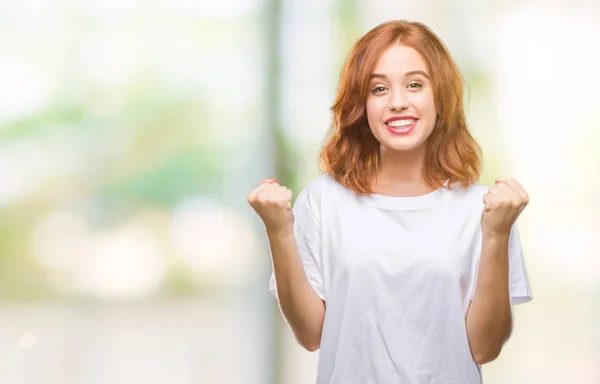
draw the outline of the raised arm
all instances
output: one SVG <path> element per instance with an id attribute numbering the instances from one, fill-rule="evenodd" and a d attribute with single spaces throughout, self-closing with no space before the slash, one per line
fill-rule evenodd
<path id="1" fill-rule="evenodd" d="M 294 217 L 291 204 L 292 192 L 287 188 L 269 180 L 264 180 L 261 184 L 248 194 L 248 202 L 262 219 L 267 233 L 273 263 L 278 301 L 281 312 L 300 345 L 310 351 L 315 351 L 319 348 L 325 313 L 325 304 L 312 287 L 306 275 L 299 252 L 294 232 Z"/>

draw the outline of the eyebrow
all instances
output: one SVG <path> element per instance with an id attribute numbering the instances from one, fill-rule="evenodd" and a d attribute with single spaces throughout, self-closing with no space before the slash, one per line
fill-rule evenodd
<path id="1" fill-rule="evenodd" d="M 427 78 L 428 79 L 430 79 L 429 75 L 425 72 L 421 70 L 414 70 L 406 73 L 405 72 L 405 77 L 417 74 L 421 75 Z M 383 74 L 373 73 L 372 73 L 370 77 L 371 79 L 378 78 L 383 79 L 387 79 L 387 76 Z"/>

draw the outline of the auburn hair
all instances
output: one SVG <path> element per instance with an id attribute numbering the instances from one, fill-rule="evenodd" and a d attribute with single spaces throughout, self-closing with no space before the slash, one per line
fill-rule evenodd
<path id="1" fill-rule="evenodd" d="M 466 188 L 477 181 L 480 175 L 481 149 L 468 130 L 463 105 L 463 79 L 448 50 L 434 32 L 422 23 L 403 21 L 392 21 L 377 26 L 357 41 L 346 60 L 341 73 L 336 98 L 332 108 L 332 121 L 329 133 L 319 157 L 321 170 L 329 174 L 346 187 L 360 194 L 373 193 L 369 181 L 377 173 L 380 155 L 380 144 L 369 129 L 366 113 L 366 102 L 369 90 L 370 76 L 379 58 L 386 49 L 395 44 L 411 47 L 420 53 L 427 65 L 430 73 L 437 115 L 435 126 L 427 141 L 424 175 L 426 183 L 440 189 L 448 179 L 448 188 L 457 183 Z"/>

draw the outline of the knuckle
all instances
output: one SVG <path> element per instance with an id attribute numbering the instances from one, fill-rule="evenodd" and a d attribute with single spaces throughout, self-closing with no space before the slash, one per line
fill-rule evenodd
<path id="1" fill-rule="evenodd" d="M 284 202 L 284 200 L 279 196 L 272 198 L 272 204 L 275 206 L 280 207 Z"/>
<path id="2" fill-rule="evenodd" d="M 265 200 L 265 204 L 271 206 L 277 203 L 276 199 L 272 196 L 268 196 Z"/>
<path id="3" fill-rule="evenodd" d="M 257 204 L 264 205 L 268 203 L 268 196 L 264 196 L 260 195 L 258 196 L 257 196 L 256 200 L 255 200 Z"/>

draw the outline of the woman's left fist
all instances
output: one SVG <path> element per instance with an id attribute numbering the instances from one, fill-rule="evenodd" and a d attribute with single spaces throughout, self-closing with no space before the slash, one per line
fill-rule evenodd
<path id="1" fill-rule="evenodd" d="M 511 179 L 496 181 L 496 185 L 490 188 L 488 192 L 483 197 L 484 207 L 481 219 L 482 230 L 484 235 L 499 235 L 508 236 L 514 223 L 519 215 L 527 205 L 529 201 L 529 196 L 522 186 L 515 180 L 515 179 Z"/>

